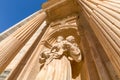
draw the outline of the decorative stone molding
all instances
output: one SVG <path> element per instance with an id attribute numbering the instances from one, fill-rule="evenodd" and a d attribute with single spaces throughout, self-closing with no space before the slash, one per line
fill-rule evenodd
<path id="1" fill-rule="evenodd" d="M 38 74 L 41 68 L 41 64 L 39 62 L 40 57 L 39 57 L 43 50 L 47 48 L 52 48 L 53 44 L 57 42 L 57 38 L 58 36 L 62 36 L 65 41 L 65 38 L 71 35 L 75 37 L 76 42 L 77 46 L 81 49 L 82 55 L 82 59 L 81 63 L 75 64 L 77 63 L 71 63 L 73 71 L 72 70 L 73 77 L 72 75 L 73 80 L 119 80 L 120 78 L 120 25 L 120 1 L 118 0 L 47 0 L 49 1 L 43 4 L 43 8 L 46 13 L 44 12 L 40 13 L 42 14 L 37 14 L 35 18 L 33 18 L 27 22 L 28 23 L 21 27 L 3 41 L 0 44 L 0 69 L 1 71 L 9 64 L 16 54 L 18 54 L 18 51 L 22 49 L 28 41 L 30 39 L 32 39 L 33 35 L 37 33 L 36 32 L 41 24 L 45 19 L 47 16 L 47 25 L 44 29 L 43 34 L 42 32 L 41 36 L 36 35 L 36 40 L 33 41 L 33 45 L 30 46 L 29 50 L 26 50 L 25 56 L 22 59 L 17 66 L 12 72 L 9 77 L 6 78 L 9 80 L 13 79 L 22 80 L 34 80 Z"/>
<path id="2" fill-rule="evenodd" d="M 67 16 L 74 15 L 72 14 L 77 14 L 78 12 L 78 6 L 75 0 L 51 0 L 47 2 L 42 5 L 42 8 L 46 10 L 48 16 L 47 17 L 47 21 L 48 23 L 58 20 L 60 20 L 66 17 Z"/>
<path id="3" fill-rule="evenodd" d="M 49 44 L 54 44 L 56 40 L 57 36 L 61 35 L 65 37 L 64 38 L 70 35 L 73 35 L 75 37 L 78 44 L 80 43 L 80 38 L 78 32 L 77 34 L 78 30 L 77 32 L 77 26 L 75 25 L 65 25 L 63 26 L 62 24 L 62 26 L 58 28 L 54 28 L 54 30 L 49 24 L 49 26 L 42 37 L 42 38 L 36 47 L 36 48 L 30 57 L 27 63 L 24 68 L 23 68 L 21 72 L 17 78 L 19 80 L 25 80 L 25 79 L 27 80 L 31 80 L 35 79 L 35 78 L 39 71 L 40 67 L 39 60 L 39 56 L 42 51 L 45 47 L 43 44 L 44 39 L 46 42 L 47 40 Z"/>

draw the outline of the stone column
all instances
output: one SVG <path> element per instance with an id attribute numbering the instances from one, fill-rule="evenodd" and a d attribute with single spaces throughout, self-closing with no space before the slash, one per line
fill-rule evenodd
<path id="1" fill-rule="evenodd" d="M 17 30 L 13 33 L 0 43 L 0 72 L 2 72 L 11 61 L 15 56 L 18 52 L 30 38 L 36 31 L 43 22 L 45 20 L 46 16 L 47 16 L 45 12 L 41 11 L 42 12 L 29 21 L 24 25 Z"/>
<path id="2" fill-rule="evenodd" d="M 114 68 L 118 75 L 116 75 L 120 77 L 120 1 L 118 0 L 77 0 L 81 7 L 83 11 L 83 13 L 91 26 L 91 27 L 98 39 L 105 51 L 110 60 L 114 67 Z M 109 66 L 109 63 L 108 64 Z"/>

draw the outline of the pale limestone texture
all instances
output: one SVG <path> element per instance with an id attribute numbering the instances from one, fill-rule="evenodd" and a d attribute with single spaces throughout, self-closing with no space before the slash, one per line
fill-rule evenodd
<path id="1" fill-rule="evenodd" d="M 64 69 L 70 71 L 70 67 L 71 67 L 72 80 L 120 80 L 120 26 L 120 1 L 118 0 L 48 0 L 47 2 L 42 5 L 42 10 L 35 13 L 35 16 L 30 18 L 30 19 L 23 21 L 24 25 L 21 22 L 20 25 L 23 25 L 17 29 L 16 26 L 3 33 L 1 39 L 1 34 L 0 36 L 0 40 L 2 40 L 0 43 L 0 71 L 2 72 L 13 59 L 13 61 L 14 66 L 10 66 L 11 70 L 8 70 L 4 73 L 8 73 L 6 75 L 10 72 L 11 73 L 7 76 L 6 80 L 35 80 L 35 79 L 38 74 L 38 78 L 41 70 L 41 65 L 39 62 L 39 56 L 42 52 L 44 50 L 51 47 L 51 45 L 55 44 L 58 36 L 63 36 L 64 40 L 67 36 L 71 35 L 75 37 L 76 45 L 77 43 L 78 47 L 81 51 L 81 57 L 78 58 L 82 61 L 78 62 L 71 62 L 65 57 L 66 61 L 61 62 L 63 63 L 67 63 L 68 62 L 71 66 L 67 68 Z M 20 60 L 17 58 L 18 62 L 14 62 L 13 57 L 14 59 L 15 55 L 20 55 L 20 50 L 21 50 L 23 54 Z M 46 21 L 46 25 L 43 27 L 39 26 L 45 21 Z M 63 72 L 64 68 L 59 68 Z M 39 29 L 43 29 L 40 33 Z M 72 60 L 72 57 L 68 59 Z M 47 41 L 46 45 L 44 42 Z M 16 29 L 14 30 L 12 32 L 12 29 Z M 58 75 L 62 73 L 60 72 L 60 73 L 56 75 Z M 38 29 L 38 33 L 37 35 L 37 31 Z M 57 64 L 57 62 L 54 63 Z M 30 46 L 29 44 L 30 41 Z M 64 79 L 67 80 L 69 79 Z"/>
<path id="2" fill-rule="evenodd" d="M 42 54 L 40 56 L 40 62 L 44 65 L 42 65 L 41 69 L 36 77 L 36 79 L 34 80 L 41 80 L 39 79 L 46 80 L 50 80 L 48 79 L 53 80 L 72 80 L 72 76 L 71 63 L 74 61 L 79 62 L 83 59 L 80 58 L 82 58 L 80 49 L 76 46 L 78 46 L 76 42 L 75 43 L 75 38 L 72 36 L 68 36 L 65 41 L 64 38 L 62 36 L 58 36 L 55 44 L 53 44 L 53 46 L 48 50 L 47 48 L 47 51 L 42 52 Z"/>

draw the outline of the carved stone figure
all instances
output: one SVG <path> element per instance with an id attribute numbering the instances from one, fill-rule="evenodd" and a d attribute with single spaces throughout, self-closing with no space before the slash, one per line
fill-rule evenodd
<path id="1" fill-rule="evenodd" d="M 70 56 L 70 57 L 74 58 L 72 59 L 75 60 L 76 62 L 80 62 L 82 59 L 81 51 L 80 50 L 76 42 L 75 43 L 75 38 L 72 36 L 68 36 L 66 39 L 66 40 L 65 44 L 68 45 L 67 51 L 68 49 Z"/>
<path id="2" fill-rule="evenodd" d="M 81 54 L 79 48 L 78 49 L 77 45 L 74 40 L 75 40 L 73 36 L 68 36 L 65 41 L 64 38 L 62 36 L 58 36 L 56 43 L 54 44 L 50 50 L 44 51 L 43 52 L 40 58 L 40 60 L 43 60 L 44 64 L 37 76 L 35 80 L 72 80 L 72 73 L 70 61 L 75 60 L 76 62 L 80 62 L 81 60 Z"/>

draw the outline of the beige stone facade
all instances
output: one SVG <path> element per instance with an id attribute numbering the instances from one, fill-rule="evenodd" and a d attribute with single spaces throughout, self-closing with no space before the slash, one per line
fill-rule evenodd
<path id="1" fill-rule="evenodd" d="M 43 41 L 47 41 L 48 43 L 52 45 L 55 43 L 58 36 L 62 36 L 65 38 L 71 35 L 75 37 L 76 41 L 77 44 L 81 51 L 82 55 L 82 61 L 79 63 L 71 63 L 72 75 L 72 80 L 120 80 L 120 26 L 120 5 L 120 1 L 118 0 L 48 0 L 47 2 L 42 5 L 42 9 L 16 25 L 4 32 L 0 35 L 0 69 L 1 75 L 4 79 L 1 78 L 0 80 L 35 80 L 36 77 L 40 70 L 39 56 L 45 48 L 45 46 L 49 47 L 51 46 L 47 44 L 43 45 Z M 5 71 L 7 75 L 4 76 Z"/>

